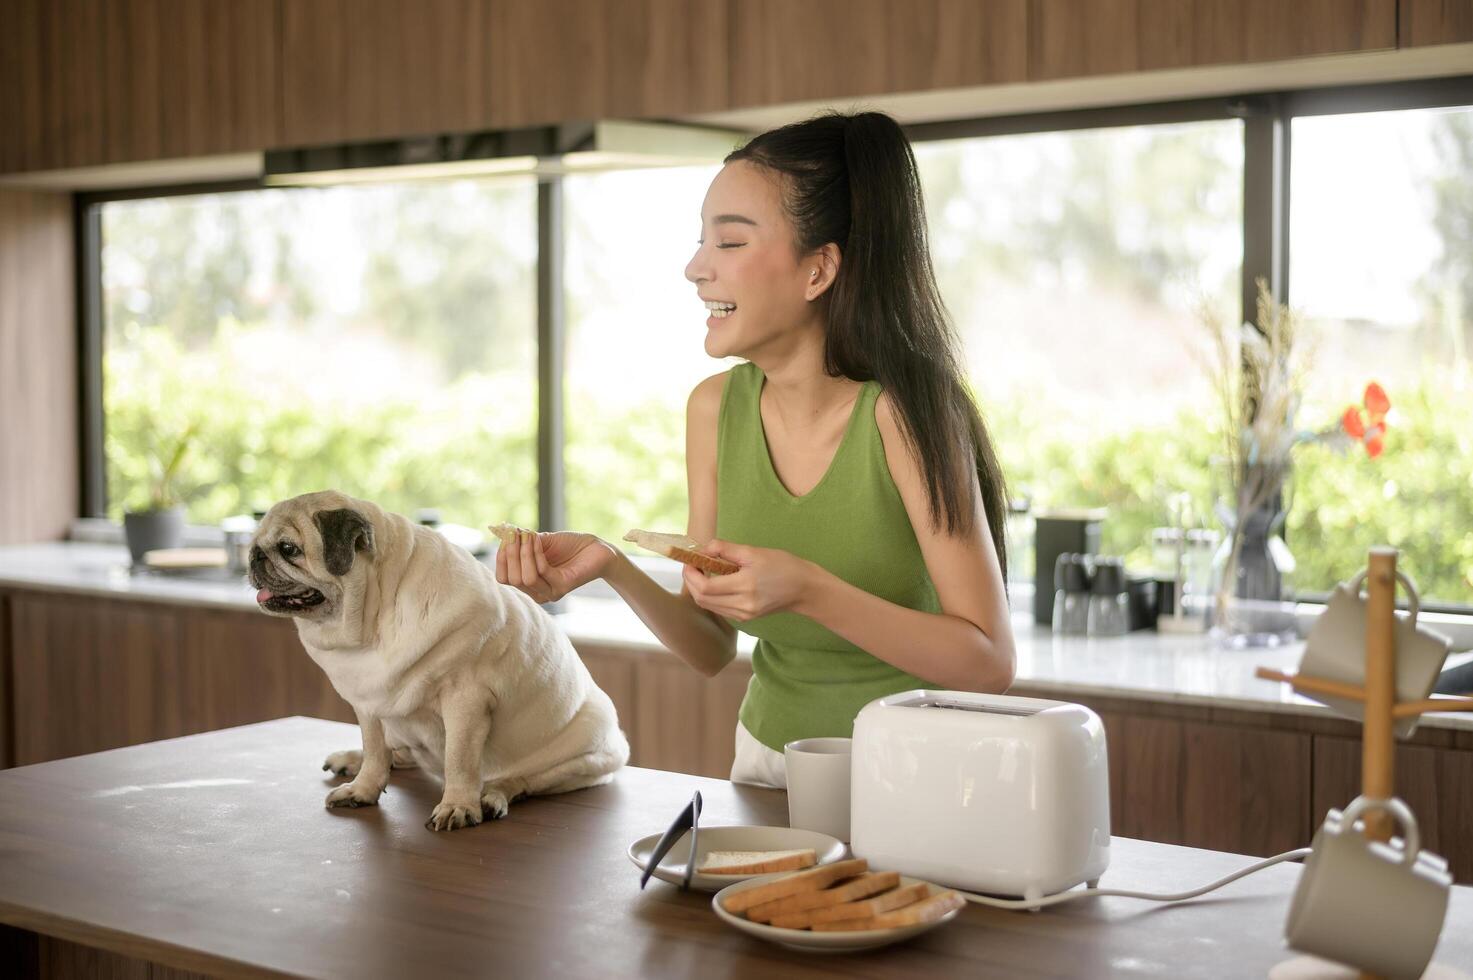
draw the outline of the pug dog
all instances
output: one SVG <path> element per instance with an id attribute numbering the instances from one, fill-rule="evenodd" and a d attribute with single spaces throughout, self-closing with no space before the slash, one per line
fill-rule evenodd
<path id="1" fill-rule="evenodd" d="M 292 618 L 307 652 L 358 715 L 363 750 L 334 753 L 323 767 L 353 778 L 326 795 L 327 807 L 373 806 L 386 787 L 392 766 L 414 763 L 443 779 L 445 793 L 425 824 L 430 830 L 454 830 L 505 816 L 511 802 L 523 796 L 559 793 L 606 783 L 628 760 L 629 748 L 610 698 L 599 688 L 554 620 L 524 593 L 496 582 L 493 571 L 431 529 L 334 490 L 303 495 L 278 503 L 264 516 L 250 548 L 249 576 L 259 607 L 269 615 Z"/>

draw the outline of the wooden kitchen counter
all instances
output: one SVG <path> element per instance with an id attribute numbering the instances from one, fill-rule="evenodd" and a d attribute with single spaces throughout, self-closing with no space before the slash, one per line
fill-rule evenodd
<path id="1" fill-rule="evenodd" d="M 663 830 L 697 787 L 704 793 L 704 824 L 786 824 L 785 795 L 695 776 L 629 767 L 609 786 L 514 804 L 506 820 L 439 835 L 423 829 L 439 787 L 421 772 L 396 772 L 379 808 L 328 811 L 321 803 L 331 783 L 319 769 L 327 752 L 358 745 L 356 726 L 305 718 L 290 718 L 0 772 L 0 923 L 0 973 L 44 976 L 121 975 L 151 961 L 155 977 L 187 971 L 232 975 L 396 976 L 481 974 L 515 977 L 818 976 L 840 969 L 871 976 L 1259 976 L 1284 957 L 1281 928 L 1299 867 L 1285 864 L 1234 883 L 1209 899 L 1169 909 L 1126 899 L 1091 900 L 1034 915 L 967 906 L 956 921 L 900 946 L 838 958 L 793 952 L 740 934 L 713 915 L 706 893 L 684 893 L 655 879 L 643 893 L 625 850 L 637 838 Z M 1106 885 L 1177 891 L 1221 876 L 1252 860 L 1231 854 L 1116 838 Z M 1467 968 L 1473 959 L 1473 888 L 1456 888 L 1437 959 Z"/>

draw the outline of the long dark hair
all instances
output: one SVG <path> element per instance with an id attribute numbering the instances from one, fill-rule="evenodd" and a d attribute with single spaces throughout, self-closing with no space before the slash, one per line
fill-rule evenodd
<path id="1" fill-rule="evenodd" d="M 830 376 L 879 381 L 897 407 L 903 436 L 920 461 L 927 487 L 932 525 L 956 536 L 972 530 L 971 472 L 975 469 L 992 538 L 1006 581 L 1006 484 L 985 425 L 960 371 L 957 339 L 935 281 L 927 240 L 922 192 L 912 150 L 897 122 L 883 113 L 868 112 L 851 115 L 831 113 L 763 133 L 728 155 L 725 162 L 748 161 L 781 175 L 783 205 L 796 230 L 798 256 L 806 255 L 831 242 L 840 247 L 842 258 L 829 302 L 825 341 L 825 370 Z"/>

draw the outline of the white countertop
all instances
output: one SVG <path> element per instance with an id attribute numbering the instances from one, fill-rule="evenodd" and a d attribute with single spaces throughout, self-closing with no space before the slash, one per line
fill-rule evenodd
<path id="1" fill-rule="evenodd" d="M 1012 618 L 1018 651 L 1017 682 L 1027 688 L 1065 698 L 1086 695 L 1141 698 L 1163 702 L 1310 715 L 1329 711 L 1280 684 L 1253 677 L 1257 665 L 1293 671 L 1303 651 L 1301 642 L 1274 649 L 1233 650 L 1220 647 L 1207 637 L 1142 631 L 1116 638 L 1058 637 L 1033 623 L 1028 610 L 1019 610 Z M 254 592 L 244 580 L 221 575 L 215 580 L 160 573 L 130 573 L 126 549 L 119 546 L 78 543 L 47 543 L 0 548 L 0 588 L 6 585 L 69 593 L 241 610 L 255 609 Z M 574 596 L 567 598 L 556 618 L 575 642 L 585 641 L 651 651 L 663 649 L 648 628 L 619 599 Z M 1473 713 L 1424 715 L 1423 724 L 1473 730 Z M 749 657 L 754 641 L 744 634 L 739 636 L 739 656 Z M 1473 652 L 1450 656 L 1448 666 L 1473 659 Z"/>

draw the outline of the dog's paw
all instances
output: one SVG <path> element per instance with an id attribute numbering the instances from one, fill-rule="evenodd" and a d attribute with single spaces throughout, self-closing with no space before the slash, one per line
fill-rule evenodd
<path id="1" fill-rule="evenodd" d="M 425 827 L 434 831 L 453 830 L 474 826 L 482 822 L 482 818 L 479 806 L 441 801 L 434 809 Z"/>
<path id="2" fill-rule="evenodd" d="M 485 819 L 494 820 L 499 820 L 507 815 L 510 801 L 505 793 L 496 788 L 486 787 L 482 793 L 480 802 L 482 815 Z"/>
<path id="3" fill-rule="evenodd" d="M 482 815 L 487 819 L 497 820 L 505 817 L 511 803 L 527 795 L 527 782 L 521 778 L 510 778 L 483 782 L 481 794 Z"/>
<path id="4" fill-rule="evenodd" d="M 371 806 L 377 805 L 378 798 L 382 791 L 382 787 L 361 786 L 355 781 L 334 788 L 326 797 L 325 804 L 327 808 Z"/>
<path id="5" fill-rule="evenodd" d="M 361 768 L 362 754 L 361 750 L 346 750 L 331 753 L 323 763 L 322 770 L 330 772 L 337 776 L 351 778 L 356 777 Z"/>

